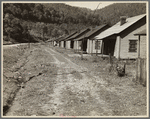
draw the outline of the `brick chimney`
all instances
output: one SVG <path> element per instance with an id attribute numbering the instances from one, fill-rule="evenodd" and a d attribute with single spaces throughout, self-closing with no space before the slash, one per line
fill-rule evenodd
<path id="1" fill-rule="evenodd" d="M 121 16 L 120 19 L 120 26 L 126 23 L 126 20 L 127 16 Z"/>
<path id="2" fill-rule="evenodd" d="M 92 31 L 96 28 L 93 26 L 89 29 Z"/>

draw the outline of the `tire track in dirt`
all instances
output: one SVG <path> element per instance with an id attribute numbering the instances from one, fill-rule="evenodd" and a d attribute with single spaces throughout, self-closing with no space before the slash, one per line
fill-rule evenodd
<path id="1" fill-rule="evenodd" d="M 58 59 L 58 56 L 62 56 L 67 61 L 68 61 L 68 66 L 66 66 L 64 64 L 64 68 L 66 67 L 66 70 L 65 70 L 67 73 L 69 67 L 73 68 L 75 73 L 76 72 L 78 72 L 79 76 L 80 75 L 82 76 L 77 77 L 77 82 L 74 82 L 72 79 L 75 79 L 76 75 L 75 77 L 76 74 L 74 73 L 71 75 L 67 75 L 66 82 L 68 83 L 64 84 L 68 87 L 70 87 L 71 91 L 69 92 L 73 93 L 75 99 L 79 101 L 81 101 L 79 100 L 77 95 L 81 93 L 79 92 L 89 92 L 89 94 L 91 98 L 89 101 L 89 106 L 90 104 L 96 107 L 91 111 L 89 111 L 89 115 L 92 116 L 107 116 L 113 115 L 111 116 L 118 115 L 126 115 L 132 111 L 130 111 L 133 107 L 127 103 L 129 103 L 130 100 L 128 100 L 128 102 L 124 102 L 123 99 L 123 93 L 125 93 L 129 91 L 136 91 L 131 87 L 123 92 L 118 91 L 118 88 L 108 86 L 108 82 L 98 76 L 93 76 L 89 74 L 85 73 L 80 73 L 81 70 L 82 72 L 84 68 L 81 67 L 75 64 L 69 60 L 69 61 L 67 59 L 69 58 L 66 58 L 59 53 L 55 52 L 54 50 L 50 49 L 54 54 L 56 53 Z M 70 114 L 69 110 L 73 109 L 71 108 L 70 108 L 65 111 L 63 110 L 64 114 L 63 113 L 61 114 L 65 115 L 74 116 L 74 114 L 79 115 L 79 113 L 83 116 L 85 116 L 84 113 L 76 112 L 77 109 L 78 111 L 80 107 L 81 109 L 80 105 L 77 104 L 76 105 L 78 105 L 78 109 L 75 105 L 73 105 L 76 107 L 72 113 L 72 115 Z M 69 107 L 65 107 L 65 105 L 62 105 L 62 109 L 65 109 Z M 90 102 L 90 100 L 93 100 L 94 103 Z M 122 89 L 124 87 L 119 87 L 119 89 Z M 128 108 L 127 107 L 131 108 L 128 111 Z M 69 100 L 70 99 L 64 98 L 67 100 Z M 69 82 L 71 80 L 70 84 Z M 68 92 L 67 92 L 65 93 L 70 93 Z M 99 106 L 99 107 L 96 106 L 100 105 Z M 84 107 L 89 107 L 87 106 L 86 106 Z M 72 84 L 73 81 L 73 86 Z M 87 96 L 86 94 L 85 97 Z M 91 109 L 92 110 L 92 106 Z M 82 78 L 79 78 L 80 77 Z M 88 98 L 87 99 L 88 101 Z"/>
<path id="2" fill-rule="evenodd" d="M 63 105 L 64 102 L 65 101 L 60 98 L 62 97 L 64 88 L 66 88 L 66 84 L 65 86 L 66 83 L 65 83 L 67 79 L 67 77 L 64 77 L 64 75 L 70 73 L 70 72 L 71 71 L 67 72 L 68 71 L 63 69 L 66 68 L 64 69 L 69 68 L 70 70 L 70 66 L 69 66 L 63 62 L 59 61 L 52 52 L 47 50 L 46 48 L 45 50 L 46 52 L 50 52 L 49 53 L 55 60 L 55 62 L 51 62 L 57 65 L 57 67 L 59 67 L 58 71 L 57 72 L 56 84 L 55 82 L 54 86 L 56 88 L 52 89 L 54 90 L 54 93 L 49 95 L 51 98 L 51 100 L 47 103 L 49 104 L 45 104 L 42 108 L 44 109 L 42 110 L 47 109 L 51 110 L 51 111 L 50 115 L 53 116 L 60 116 L 62 113 L 63 109 L 60 108 L 60 105 Z M 70 75 L 72 75 L 71 73 Z M 50 104 L 52 105 L 49 105 Z"/>
<path id="3" fill-rule="evenodd" d="M 135 115 L 136 115 L 141 111 L 140 107 L 134 105 L 131 103 L 135 103 L 132 100 L 132 95 L 135 95 L 137 91 L 133 87 L 126 85 L 124 85 L 116 87 L 109 86 L 108 82 L 98 76 L 94 76 L 86 73 L 80 73 L 81 70 L 82 72 L 84 68 L 75 64 L 72 62 L 67 58 L 66 58 L 59 53 L 51 49 L 50 49 L 52 52 L 57 54 L 57 55 L 62 57 L 68 61 L 68 65 L 69 64 L 73 67 L 77 73 L 78 71 L 80 76 L 81 74 L 81 81 L 78 77 L 77 79 L 78 83 L 74 82 L 73 85 L 67 80 L 67 86 L 70 87 L 67 91 L 65 89 L 64 92 L 70 94 L 66 96 L 70 96 L 74 100 L 79 100 L 74 102 L 70 104 L 72 105 L 75 103 L 77 104 L 75 105 L 70 107 L 68 106 L 62 105 L 62 109 L 64 109 L 62 114 L 72 116 L 77 115 L 86 116 L 84 115 L 93 116 L 115 116 L 126 115 L 126 116 L 134 114 Z M 90 96 L 85 100 L 90 104 L 88 105 L 93 105 L 93 107 L 95 107 L 92 112 L 92 106 L 89 108 L 91 109 L 89 112 L 87 109 L 85 113 L 89 113 L 85 115 L 83 110 L 78 103 L 80 101 L 79 97 L 83 98 L 83 99 L 80 100 L 83 100 L 84 103 L 84 98 L 82 96 L 78 96 L 76 96 L 82 92 L 86 93 L 84 92 L 89 91 L 89 94 L 86 95 L 82 94 L 86 97 L 88 95 Z M 65 98 L 63 94 L 62 96 L 67 100 L 68 100 L 66 104 L 73 101 L 72 100 L 72 99 Z M 66 79 L 72 79 L 72 75 L 68 75 Z M 83 104 L 82 106 L 88 108 L 88 106 Z M 128 97 L 129 95 L 131 96 L 127 98 L 126 95 L 129 94 Z M 82 112 L 78 112 L 77 110 L 82 110 Z M 90 100 L 93 100 L 94 103 L 90 102 Z M 143 110 L 145 110 L 145 108 L 143 105 Z M 73 112 L 69 111 L 73 109 Z M 73 97 L 71 96 L 74 95 Z"/>
<path id="4" fill-rule="evenodd" d="M 69 61 L 67 62 L 71 64 L 71 66 L 72 66 L 77 70 L 80 72 L 87 71 L 88 69 L 84 67 L 82 67 L 74 63 L 69 59 L 65 57 L 59 53 L 51 49 L 48 50 L 50 50 L 54 53 L 55 53 L 62 57 L 67 61 Z"/>
<path id="5" fill-rule="evenodd" d="M 54 102 L 61 106 L 61 111 L 59 112 L 62 112 L 61 115 L 66 115 L 67 113 L 69 117 L 70 116 L 75 116 L 74 114 L 80 113 L 78 112 L 78 108 L 75 104 L 74 107 L 70 107 L 72 108 L 77 108 L 71 111 L 73 115 L 68 114 L 71 109 L 68 110 L 66 106 L 66 109 L 64 104 L 60 100 L 62 99 L 59 97 L 63 97 L 63 99 L 65 95 L 62 95 L 62 91 L 65 87 L 69 87 L 70 90 L 71 88 L 71 93 L 74 93 L 75 97 L 74 98 L 78 100 L 79 100 L 78 103 L 80 102 L 80 96 L 77 95 L 81 93 L 82 92 L 89 92 L 91 96 L 90 98 L 96 98 L 91 100 L 95 100 L 96 104 L 100 105 L 100 106 L 99 110 L 95 111 L 94 110 L 90 111 L 89 110 L 91 116 L 99 115 L 103 115 L 103 113 L 110 115 L 112 115 L 113 112 L 112 111 L 109 107 L 107 103 L 103 100 L 98 97 L 96 93 L 96 88 L 94 91 L 92 87 L 94 87 L 93 84 L 89 83 L 91 79 L 83 73 L 84 74 L 80 74 L 80 72 L 79 73 L 79 75 L 83 75 L 81 79 L 77 78 L 77 79 L 72 75 L 74 74 L 69 74 L 65 77 L 59 75 L 58 77 L 57 75 L 57 80 L 58 80 L 66 80 L 66 83 L 62 83 L 59 85 L 59 81 L 57 82 L 58 84 L 56 84 L 57 86 L 57 87 L 54 92 L 56 92 L 51 96 L 53 97 L 55 101 Z M 74 69 L 72 70 L 78 72 L 78 71 L 84 71 L 82 70 L 86 68 L 82 68 L 75 64 L 67 58 L 63 57 L 65 59 L 68 61 L 68 64 L 64 64 L 63 67 L 65 69 L 65 73 L 67 73 L 71 72 L 69 68 L 70 68 Z M 60 62 L 53 54 L 53 55 L 52 55 L 59 66 L 60 68 Z M 67 100 L 65 96 L 65 98 L 67 103 L 69 103 L 70 100 L 72 103 L 72 100 L 68 99 Z M 63 73 L 60 69 L 62 68 L 62 66 L 58 71 L 58 73 Z M 50 49 L 53 53 L 57 53 L 56 52 Z M 66 93 L 67 93 L 66 90 L 63 91 Z M 81 113 L 82 116 L 85 115 Z M 101 113 L 98 111 L 101 110 Z M 85 99 L 81 99 L 82 101 Z M 92 103 L 91 101 L 91 105 L 92 107 Z M 50 50 L 49 53 L 51 54 Z M 60 55 L 59 53 L 56 54 Z M 93 105 L 95 105 L 94 102 Z M 65 112 L 65 109 L 67 110 Z M 84 112 L 83 109 L 82 111 Z M 57 115 L 58 116 L 60 113 Z M 89 91 L 90 89 L 90 93 Z M 85 106 L 86 108 L 86 105 Z M 55 107 L 56 109 L 56 106 Z"/>

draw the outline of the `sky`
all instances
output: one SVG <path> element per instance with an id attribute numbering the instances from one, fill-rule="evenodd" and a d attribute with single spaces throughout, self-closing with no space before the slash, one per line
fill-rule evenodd
<path id="1" fill-rule="evenodd" d="M 71 5 L 71 6 L 84 7 L 91 9 L 91 10 L 95 10 L 97 8 L 98 4 L 99 4 L 99 6 L 98 9 L 101 9 L 101 8 L 105 7 L 111 4 L 113 4 L 114 2 L 101 2 L 99 1 L 99 2 L 63 2 L 69 5 Z M 100 4 L 99 4 L 100 3 Z"/>

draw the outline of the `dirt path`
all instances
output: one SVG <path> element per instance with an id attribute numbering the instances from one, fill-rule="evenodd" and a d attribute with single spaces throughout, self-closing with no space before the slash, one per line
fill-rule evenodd
<path id="1" fill-rule="evenodd" d="M 131 115 L 129 116 L 135 115 L 133 116 L 140 115 L 146 115 L 146 105 L 142 106 L 142 107 L 137 104 L 133 104 L 132 99 L 133 99 L 132 95 L 138 95 L 136 90 L 132 87 L 119 86 L 114 88 L 115 87 L 109 87 L 107 82 L 103 79 L 97 76 L 94 76 L 88 73 L 88 69 L 80 66 L 74 63 L 69 59 L 65 57 L 61 54 L 55 51 L 50 48 L 43 46 L 39 48 L 34 49 L 28 59 L 29 61 L 23 68 L 24 75 L 29 79 L 25 85 L 25 87 L 20 90 L 17 95 L 14 101 L 12 106 L 6 116 L 121 116 L 125 115 L 126 116 Z M 130 95 L 132 97 L 125 97 Z M 145 105 L 145 99 L 143 103 Z"/>

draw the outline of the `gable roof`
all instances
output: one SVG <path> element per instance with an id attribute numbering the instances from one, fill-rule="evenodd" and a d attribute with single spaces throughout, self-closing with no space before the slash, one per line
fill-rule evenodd
<path id="1" fill-rule="evenodd" d="M 54 37 L 53 39 L 52 37 L 51 41 L 55 41 Z"/>
<path id="2" fill-rule="evenodd" d="M 65 38 L 63 37 L 65 36 L 62 36 L 58 38 L 53 41 L 59 41 Z"/>
<path id="3" fill-rule="evenodd" d="M 52 42 L 52 39 L 50 39 L 45 42 Z"/>
<path id="4" fill-rule="evenodd" d="M 144 30 L 139 32 L 133 35 L 146 35 L 147 33 L 146 34 L 146 29 L 144 29 Z"/>
<path id="5" fill-rule="evenodd" d="M 78 31 L 74 32 L 71 34 L 65 37 L 65 38 L 61 40 L 59 41 L 64 41 L 72 36 L 77 33 L 77 32 Z"/>
<path id="6" fill-rule="evenodd" d="M 98 26 L 94 28 L 91 28 L 89 32 L 88 32 L 84 35 L 76 39 L 77 40 L 83 40 L 84 38 L 88 38 L 95 34 L 96 36 L 97 34 L 95 33 L 99 33 L 99 31 L 103 29 L 103 28 L 107 26 L 108 28 L 108 25 L 107 24 L 103 24 L 103 25 Z"/>
<path id="7" fill-rule="evenodd" d="M 76 33 L 72 36 L 64 40 L 67 41 L 73 39 L 78 33 L 79 32 Z"/>
<path id="8" fill-rule="evenodd" d="M 68 39 L 66 39 L 66 41 L 71 40 L 72 40 L 79 37 L 83 35 L 91 29 L 87 28 L 82 30 L 80 30 L 82 31 L 73 35 L 73 36 Z"/>
<path id="9" fill-rule="evenodd" d="M 102 39 L 107 37 L 113 35 L 121 33 L 121 32 L 129 27 L 133 24 L 140 20 L 141 19 L 147 16 L 145 15 L 147 14 L 141 14 L 143 15 L 139 15 L 134 17 L 128 18 L 126 19 L 126 23 L 120 26 L 120 22 L 117 23 L 113 26 L 109 28 L 100 34 L 95 37 L 98 39 Z"/>

